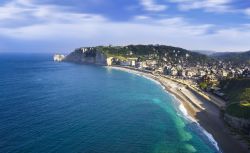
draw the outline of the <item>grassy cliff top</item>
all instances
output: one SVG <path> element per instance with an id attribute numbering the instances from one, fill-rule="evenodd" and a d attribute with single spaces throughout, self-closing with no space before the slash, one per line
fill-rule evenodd
<path id="1" fill-rule="evenodd" d="M 129 45 L 127 46 L 101 46 L 95 47 L 95 49 L 100 51 L 107 55 L 107 57 L 114 57 L 120 59 L 134 58 L 135 57 L 142 59 L 154 59 L 160 61 L 162 61 L 164 57 L 165 58 L 169 61 L 173 63 L 177 63 L 180 61 L 185 61 L 189 63 L 191 63 L 195 65 L 198 62 L 202 64 L 209 63 L 215 61 L 213 59 L 205 55 L 199 54 L 201 53 L 192 52 L 182 48 L 169 46 L 161 45 Z"/>
<path id="2" fill-rule="evenodd" d="M 226 112 L 231 115 L 242 118 L 250 119 L 250 79 L 245 78 L 247 79 L 237 79 L 225 80 L 221 82 L 222 89 L 224 93 L 225 93 L 229 100 L 229 102 Z"/>

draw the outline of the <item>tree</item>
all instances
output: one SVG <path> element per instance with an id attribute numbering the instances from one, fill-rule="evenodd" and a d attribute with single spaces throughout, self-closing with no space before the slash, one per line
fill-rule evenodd
<path id="1" fill-rule="evenodd" d="M 240 100 L 245 103 L 250 103 L 250 88 L 245 88 L 243 92 L 240 97 Z"/>
<path id="2" fill-rule="evenodd" d="M 199 84 L 202 89 L 206 89 L 207 87 L 207 83 L 203 82 L 202 82 Z"/>

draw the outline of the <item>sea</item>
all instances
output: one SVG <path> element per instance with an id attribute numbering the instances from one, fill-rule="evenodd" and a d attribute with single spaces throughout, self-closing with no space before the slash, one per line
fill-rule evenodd
<path id="1" fill-rule="evenodd" d="M 22 54 L 18 53 L 14 54 L 0 53 L 0 153 L 215 153 L 219 152 L 215 142 L 197 123 L 189 119 L 180 104 L 172 95 L 168 93 L 156 82 L 135 74 L 130 73 L 106 67 L 91 65 L 81 65 L 72 63 L 54 62 L 51 54 Z"/>

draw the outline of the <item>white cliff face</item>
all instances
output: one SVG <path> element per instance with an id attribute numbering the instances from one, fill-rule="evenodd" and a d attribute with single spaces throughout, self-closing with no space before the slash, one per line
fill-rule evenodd
<path id="1" fill-rule="evenodd" d="M 95 60 L 95 64 L 102 65 L 107 65 L 107 56 L 100 52 L 97 52 L 96 55 Z"/>
<path id="2" fill-rule="evenodd" d="M 59 54 L 55 54 L 53 58 L 55 60 L 53 61 L 59 62 L 63 61 L 65 59 L 65 55 Z"/>
<path id="3" fill-rule="evenodd" d="M 111 66 L 114 58 L 112 57 L 110 57 L 106 59 L 107 66 Z"/>
<path id="4" fill-rule="evenodd" d="M 84 51 L 77 49 L 79 50 L 76 50 L 67 56 L 66 55 L 65 61 L 79 63 L 92 64 L 103 65 L 107 65 L 107 59 L 106 55 L 99 51 L 96 50 L 92 51 L 94 50 L 89 50 L 82 52 Z"/>

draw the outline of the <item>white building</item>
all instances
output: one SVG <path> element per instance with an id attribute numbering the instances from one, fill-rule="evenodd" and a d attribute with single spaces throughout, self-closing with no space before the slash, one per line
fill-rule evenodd
<path id="1" fill-rule="evenodd" d="M 199 70 L 198 73 L 198 75 L 202 77 L 202 76 L 206 75 L 206 72 L 202 70 Z"/>
<path id="2" fill-rule="evenodd" d="M 139 69 L 146 68 L 148 67 L 146 63 L 147 62 L 142 61 L 144 62 L 140 62 L 136 63 L 139 64 L 137 66 Z"/>
<path id="3" fill-rule="evenodd" d="M 129 58 L 127 59 L 130 63 L 130 67 L 131 66 L 135 67 L 136 65 L 136 60 L 137 62 L 138 58 Z"/>
<path id="4" fill-rule="evenodd" d="M 120 64 L 122 66 L 130 66 L 130 62 L 128 61 L 121 61 Z"/>
<path id="5" fill-rule="evenodd" d="M 86 53 L 84 52 L 88 51 L 88 48 L 83 47 L 78 49 L 81 51 L 83 52 L 81 53 Z"/>
<path id="6" fill-rule="evenodd" d="M 177 69 L 174 67 L 172 67 L 171 70 L 171 74 L 172 76 L 176 76 L 178 73 Z"/>

